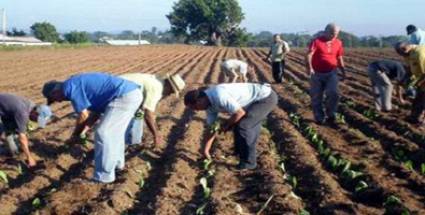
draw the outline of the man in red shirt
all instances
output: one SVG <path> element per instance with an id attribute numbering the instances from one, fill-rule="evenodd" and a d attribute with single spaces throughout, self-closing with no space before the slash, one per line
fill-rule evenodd
<path id="1" fill-rule="evenodd" d="M 309 51 L 306 57 L 306 63 L 307 71 L 311 78 L 310 84 L 311 86 L 310 92 L 311 96 L 311 100 L 314 116 L 317 123 L 320 124 L 327 122 L 332 125 L 336 125 L 335 120 L 337 108 L 339 100 L 338 83 L 338 70 L 342 71 L 342 81 L 345 77 L 345 71 L 343 57 L 343 44 L 337 37 L 341 28 L 333 23 L 327 25 L 324 32 L 312 41 L 309 47 Z M 324 93 L 326 97 L 325 106 L 325 111 L 323 109 L 323 97 Z M 327 118 L 325 118 L 325 112 L 326 113 Z"/>

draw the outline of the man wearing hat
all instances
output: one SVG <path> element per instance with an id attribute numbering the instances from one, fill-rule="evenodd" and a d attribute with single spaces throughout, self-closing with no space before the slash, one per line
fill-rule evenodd
<path id="1" fill-rule="evenodd" d="M 124 141 L 125 133 L 130 121 L 139 107 L 143 100 L 143 96 L 137 84 L 109 74 L 96 72 L 91 72 L 72 76 L 63 82 L 51 81 L 44 85 L 42 93 L 47 99 L 49 104 L 54 102 L 71 101 L 73 108 L 79 115 L 75 128 L 70 141 L 78 139 L 82 131 L 86 130 L 98 122 L 95 133 L 95 165 L 94 180 L 103 183 L 109 183 L 115 181 L 115 169 L 124 169 L 124 155 L 125 145 Z"/>
<path id="2" fill-rule="evenodd" d="M 12 154 L 18 153 L 18 149 L 15 143 L 15 138 L 16 136 L 27 159 L 27 163 L 29 167 L 35 166 L 36 162 L 29 149 L 29 141 L 26 133 L 30 123 L 33 122 L 37 122 L 39 127 L 44 128 L 51 117 L 52 113 L 49 107 L 45 105 L 36 105 L 28 99 L 18 96 L 12 94 L 0 93 L 0 116 L 1 120 L 0 125 L 0 137 L 3 132 L 6 134 L 6 141 Z M 36 125 L 32 125 L 31 127 L 36 127 Z"/>
<path id="3" fill-rule="evenodd" d="M 149 129 L 153 133 L 155 146 L 162 145 L 163 139 L 159 133 L 155 118 L 155 112 L 157 105 L 161 99 L 166 97 L 174 93 L 178 96 L 185 86 L 185 83 L 179 74 L 171 75 L 167 74 L 164 78 L 160 78 L 153 74 L 137 73 L 129 73 L 119 76 L 122 78 L 133 82 L 141 86 L 144 99 L 139 112 L 143 113 L 143 117 Z M 127 130 L 126 139 L 127 144 L 137 144 L 141 143 L 143 134 L 143 121 L 136 116 L 131 122 Z"/>

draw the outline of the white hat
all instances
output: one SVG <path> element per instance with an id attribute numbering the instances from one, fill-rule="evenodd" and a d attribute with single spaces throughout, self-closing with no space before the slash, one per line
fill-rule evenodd
<path id="1" fill-rule="evenodd" d="M 186 84 L 185 83 L 181 76 L 179 74 L 175 74 L 173 75 L 167 74 L 165 79 L 169 81 L 173 90 L 177 97 L 178 95 L 179 97 L 179 93 L 184 89 Z"/>

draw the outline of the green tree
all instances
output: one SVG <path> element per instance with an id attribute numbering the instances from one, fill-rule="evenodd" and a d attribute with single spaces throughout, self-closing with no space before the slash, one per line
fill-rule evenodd
<path id="1" fill-rule="evenodd" d="M 72 44 L 82 43 L 86 43 L 89 42 L 89 34 L 86 32 L 72 31 L 70 32 L 65 34 L 64 37 L 66 41 Z"/>
<path id="2" fill-rule="evenodd" d="M 232 34 L 236 31 L 240 31 L 239 25 L 244 18 L 244 16 L 237 0 L 180 0 L 174 4 L 172 12 L 166 16 L 171 24 L 171 32 L 177 37 L 185 37 L 185 41 L 188 43 L 192 41 L 203 40 L 207 40 L 209 45 L 221 45 L 221 40 Z"/>
<path id="3" fill-rule="evenodd" d="M 59 35 L 56 30 L 55 26 L 47 22 L 44 22 L 40 23 L 35 23 L 30 27 L 31 29 L 32 34 L 37 38 L 43 41 L 48 42 L 55 42 L 59 41 Z"/>
<path id="4" fill-rule="evenodd" d="M 26 36 L 26 35 L 25 31 L 16 29 L 17 28 L 13 28 L 12 31 L 7 31 L 7 35 L 10 36 Z"/>

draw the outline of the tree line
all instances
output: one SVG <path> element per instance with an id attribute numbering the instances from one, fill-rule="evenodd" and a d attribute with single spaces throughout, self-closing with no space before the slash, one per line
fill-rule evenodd
<path id="1" fill-rule="evenodd" d="M 242 47 L 269 47 L 272 41 L 273 33 L 268 31 L 264 31 L 257 33 L 250 33 L 246 29 L 241 27 L 240 23 L 244 20 L 245 16 L 237 0 L 179 0 L 174 3 L 172 10 L 166 17 L 169 21 L 171 26 L 169 30 L 165 31 L 159 31 L 156 27 L 136 33 L 130 30 L 126 30 L 116 34 L 100 31 L 93 32 L 73 31 L 66 33 L 62 35 L 57 32 L 55 26 L 47 22 L 36 23 L 31 26 L 31 33 L 37 38 L 43 41 L 57 43 L 97 43 L 102 42 L 105 38 L 114 39 L 136 40 L 140 38 L 155 44 L 172 44 L 176 43 Z M 399 41 L 407 40 L 407 37 L 398 35 L 392 36 L 379 37 L 373 36 L 366 36 L 360 37 L 348 32 L 341 32 L 339 37 L 343 42 L 345 47 L 389 47 Z M 292 47 L 306 47 L 309 43 L 319 32 L 313 34 L 299 33 L 281 33 L 284 39 L 289 42 Z M 25 35 L 25 31 L 14 29 L 9 34 L 13 36 L 20 36 Z"/>

